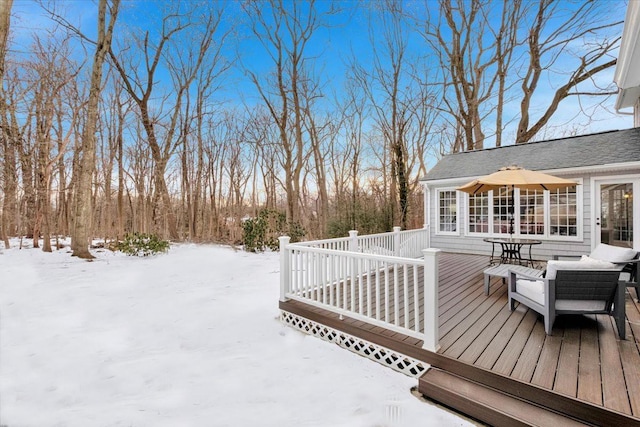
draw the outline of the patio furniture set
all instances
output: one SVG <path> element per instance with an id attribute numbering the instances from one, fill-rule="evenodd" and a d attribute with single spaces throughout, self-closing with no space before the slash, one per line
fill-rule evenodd
<path id="1" fill-rule="evenodd" d="M 620 338 L 625 340 L 625 293 L 627 287 L 635 287 L 637 296 L 640 297 L 638 278 L 639 253 L 632 249 L 599 243 L 589 256 L 582 256 L 580 260 L 574 261 L 559 260 L 557 256 L 548 262 L 546 271 L 535 269 L 531 253 L 531 246 L 541 244 L 539 240 L 513 238 L 515 188 L 530 190 L 550 190 L 559 189 L 578 184 L 573 181 L 538 172 L 528 170 L 515 166 L 509 166 L 489 175 L 476 179 L 456 189 L 473 195 L 492 190 L 508 189 L 511 193 L 509 212 L 509 238 L 485 238 L 484 241 L 492 244 L 490 267 L 484 270 L 484 294 L 489 295 L 491 277 L 501 277 L 503 283 L 508 282 L 508 307 L 512 312 L 516 301 L 527 306 L 544 317 L 545 333 L 550 336 L 556 316 L 562 314 L 608 314 L 614 317 Z M 522 248 L 529 246 L 528 257 L 523 258 Z M 496 243 L 501 249 L 500 257 L 495 256 Z M 623 269 L 627 276 L 622 276 Z"/>
<path id="2" fill-rule="evenodd" d="M 640 296 L 640 284 L 638 283 L 639 253 L 632 249 L 603 244 L 599 244 L 588 256 L 584 255 L 578 260 L 561 260 L 559 256 L 547 262 L 547 267 L 545 271 L 523 265 L 503 264 L 494 265 L 484 270 L 484 282 L 485 294 L 489 295 L 490 277 L 502 277 L 503 283 L 508 282 L 508 310 L 514 310 L 516 301 L 530 308 L 544 317 L 545 333 L 550 336 L 556 316 L 564 314 L 607 314 L 614 317 L 619 337 L 625 340 L 625 289 L 633 286 L 636 290 L 636 295 Z"/>

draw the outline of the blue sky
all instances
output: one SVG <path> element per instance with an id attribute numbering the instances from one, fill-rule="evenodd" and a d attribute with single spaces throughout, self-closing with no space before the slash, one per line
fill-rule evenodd
<path id="1" fill-rule="evenodd" d="M 356 8 L 358 2 L 344 2 L 339 5 L 345 8 L 345 12 L 330 19 L 328 28 L 322 28 L 315 33 L 307 53 L 312 56 L 316 73 L 325 85 L 323 91 L 327 98 L 342 92 L 349 59 L 352 54 L 366 67 L 370 64 L 372 50 L 367 29 L 367 14 L 363 8 Z M 248 28 L 242 25 L 243 17 L 239 2 L 231 2 L 226 5 L 224 26 L 233 32 L 225 52 L 230 59 L 237 52 L 241 59 L 239 63 L 256 72 L 267 73 L 271 65 L 260 44 L 254 40 Z M 13 39 L 12 49 L 16 52 L 29 52 L 32 33 L 41 33 L 54 26 L 37 2 L 30 0 L 14 0 L 12 19 Z M 608 99 L 609 112 L 599 108 L 590 124 L 573 121 L 580 107 L 579 99 L 572 97 L 563 101 L 553 120 L 554 125 L 567 128 L 577 126 L 585 133 L 632 127 L 632 117 L 613 113 L 614 97 Z M 165 1 L 124 0 L 122 4 L 117 27 L 117 36 L 121 41 L 128 32 L 157 31 Z M 56 7 L 65 18 L 90 36 L 95 34 L 95 23 L 97 2 L 85 0 L 66 0 L 56 2 Z M 258 101 L 255 89 L 247 79 L 242 65 L 230 68 L 219 96 L 231 104 Z M 549 80 L 542 82 L 547 88 L 537 95 L 536 102 L 540 105 L 545 105 L 545 97 L 551 96 L 559 81 Z M 627 2 L 611 0 L 609 11 L 616 19 L 623 20 Z M 420 35 L 412 33 L 410 41 L 412 48 L 409 54 L 418 56 L 426 49 Z M 416 14 L 423 13 L 426 7 L 434 6 L 435 2 L 405 1 L 405 7 L 412 9 Z M 605 85 L 612 83 L 614 69 L 609 69 L 597 76 L 600 84 Z M 590 109 L 589 105 L 600 101 L 583 98 L 583 108 Z M 513 111 L 513 117 L 517 118 L 518 106 L 515 102 L 507 107 Z M 510 143 L 509 130 L 505 134 L 505 144 Z M 319 2 L 320 9 L 326 7 L 328 2 Z M 83 55 L 83 50 L 77 49 L 79 57 Z"/>

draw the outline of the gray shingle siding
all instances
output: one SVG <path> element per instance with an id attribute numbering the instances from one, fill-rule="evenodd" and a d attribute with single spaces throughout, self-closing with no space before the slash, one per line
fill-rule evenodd
<path id="1" fill-rule="evenodd" d="M 526 144 L 506 146 L 475 151 L 458 153 L 446 156 L 433 167 L 422 180 L 426 182 L 453 178 L 483 176 L 496 171 L 505 166 L 515 165 L 532 170 L 550 170 L 622 163 L 640 161 L 640 127 L 626 130 L 612 131 L 553 140 L 534 142 Z"/>

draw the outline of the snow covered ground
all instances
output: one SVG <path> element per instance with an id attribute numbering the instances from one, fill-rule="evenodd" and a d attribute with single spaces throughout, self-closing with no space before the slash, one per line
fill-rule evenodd
<path id="1" fill-rule="evenodd" d="M 106 251 L 94 252 L 97 257 L 92 263 L 71 257 L 67 247 L 49 254 L 37 249 L 20 249 L 0 249 L 0 424 L 10 427 L 31 426 L 151 426 L 155 427 L 224 426 L 460 426 L 473 424 L 435 405 L 417 399 L 409 390 L 417 381 L 347 351 L 282 325 L 278 319 L 279 272 L 278 253 L 253 254 L 213 245 L 174 245 L 168 254 L 143 259 Z"/>

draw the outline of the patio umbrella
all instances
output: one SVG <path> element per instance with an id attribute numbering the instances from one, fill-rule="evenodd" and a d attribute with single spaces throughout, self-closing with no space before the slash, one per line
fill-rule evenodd
<path id="1" fill-rule="evenodd" d="M 554 190 L 566 188 L 570 186 L 577 185 L 577 182 L 570 180 L 539 172 L 529 170 L 516 166 L 510 166 L 502 168 L 496 172 L 491 174 L 474 180 L 456 189 L 473 195 L 491 190 L 498 190 L 502 188 L 512 189 L 511 201 L 509 209 L 510 217 L 510 234 L 513 235 L 514 207 L 514 188 L 534 190 Z"/>

